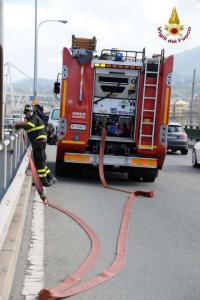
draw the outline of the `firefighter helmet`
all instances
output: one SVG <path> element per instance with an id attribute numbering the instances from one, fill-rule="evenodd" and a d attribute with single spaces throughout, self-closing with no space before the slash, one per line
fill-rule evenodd
<path id="1" fill-rule="evenodd" d="M 39 99 L 35 98 L 32 102 L 33 107 L 34 106 L 39 105 Z"/>

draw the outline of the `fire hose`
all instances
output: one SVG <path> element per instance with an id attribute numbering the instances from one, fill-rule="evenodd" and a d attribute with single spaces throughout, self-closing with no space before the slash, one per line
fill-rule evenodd
<path id="1" fill-rule="evenodd" d="M 99 161 L 99 173 L 101 182 L 104 188 L 110 189 L 129 194 L 127 201 L 125 203 L 118 237 L 116 253 L 113 263 L 104 271 L 89 281 L 78 286 L 74 286 L 84 277 L 94 265 L 100 252 L 100 242 L 92 228 L 88 225 L 79 217 L 68 210 L 61 208 L 54 204 L 48 201 L 43 189 L 42 184 L 37 174 L 37 172 L 30 155 L 30 165 L 32 172 L 34 182 L 37 190 L 44 204 L 61 212 L 68 216 L 78 223 L 86 233 L 90 239 L 91 243 L 91 248 L 88 256 L 74 273 L 67 277 L 66 277 L 64 281 L 53 288 L 49 289 L 42 289 L 39 294 L 38 300 L 52 300 L 69 297 L 81 293 L 98 285 L 117 275 L 125 264 L 127 255 L 127 249 L 128 229 L 132 206 L 137 196 L 153 197 L 153 192 L 139 191 L 131 192 L 127 190 L 117 188 L 109 186 L 105 180 L 103 163 L 104 161 L 104 153 L 106 137 L 106 131 L 103 127 L 100 146 Z"/>

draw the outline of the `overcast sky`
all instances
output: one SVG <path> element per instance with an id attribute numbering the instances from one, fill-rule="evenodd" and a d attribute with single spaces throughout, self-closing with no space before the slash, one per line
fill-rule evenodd
<path id="1" fill-rule="evenodd" d="M 161 49 L 165 49 L 167 55 L 184 51 L 196 47 L 200 46 L 200 0 L 105 0 L 38 0 L 38 24 L 42 21 L 50 19 L 64 19 L 68 20 L 68 24 L 54 23 L 45 23 L 39 28 L 38 45 L 38 76 L 48 78 L 55 79 L 57 75 L 61 70 L 62 57 L 61 56 L 63 47 L 71 47 L 71 39 L 72 33 L 79 37 L 91 37 L 96 36 L 97 40 L 97 52 L 104 48 L 115 48 L 131 50 L 142 50 L 145 46 L 147 55 L 154 53 L 160 53 Z M 4 0 L 4 62 L 9 61 L 29 75 L 33 78 L 34 48 L 34 36 L 35 0 Z M 174 5 L 176 7 L 181 24 L 186 28 L 191 27 L 191 32 L 188 38 L 183 42 L 176 44 L 171 44 L 158 37 L 158 27 L 164 27 L 168 22 Z"/>

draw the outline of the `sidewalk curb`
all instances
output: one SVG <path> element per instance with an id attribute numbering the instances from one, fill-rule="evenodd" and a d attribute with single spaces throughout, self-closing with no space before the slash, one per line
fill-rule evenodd
<path id="1" fill-rule="evenodd" d="M 31 174 L 26 176 L 23 185 L 20 195 L 19 199 L 18 204 L 13 217 L 5 240 L 2 248 L 0 252 L 0 299 L 5 300 L 9 300 L 9 297 L 12 286 L 13 279 L 20 247 L 26 215 L 27 207 L 31 190 L 32 182 L 32 178 Z"/>

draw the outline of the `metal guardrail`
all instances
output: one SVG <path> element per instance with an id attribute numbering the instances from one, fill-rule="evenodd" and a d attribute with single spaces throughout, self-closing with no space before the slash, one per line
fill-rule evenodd
<path id="1" fill-rule="evenodd" d="M 19 131 L 13 135 L 10 136 L 4 140 L 0 142 L 0 204 L 3 197 L 12 181 L 15 176 L 17 170 L 24 156 L 26 149 L 26 148 L 23 136 L 23 131 Z"/>
<path id="2" fill-rule="evenodd" d="M 198 127 L 194 126 L 186 126 L 184 127 L 186 132 L 187 133 L 189 138 L 191 139 L 200 138 L 200 127 L 196 126 Z"/>

